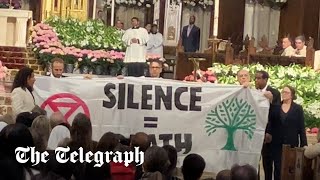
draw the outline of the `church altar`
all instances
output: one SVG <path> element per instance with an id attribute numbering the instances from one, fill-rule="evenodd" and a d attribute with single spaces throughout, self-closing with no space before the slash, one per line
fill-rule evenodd
<path id="1" fill-rule="evenodd" d="M 0 9 L 0 23 L 2 27 L 1 29 L 0 27 L 0 46 L 26 47 L 27 46 L 28 36 L 27 37 L 29 24 L 31 24 L 32 18 L 32 11 L 23 10 L 5 9 Z"/>

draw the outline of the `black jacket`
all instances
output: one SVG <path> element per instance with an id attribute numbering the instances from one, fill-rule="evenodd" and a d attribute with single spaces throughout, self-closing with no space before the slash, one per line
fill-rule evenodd
<path id="1" fill-rule="evenodd" d="M 273 95 L 273 100 L 271 104 L 270 105 L 269 112 L 269 116 L 267 125 L 266 129 L 266 133 L 272 134 L 273 123 L 274 121 L 278 121 L 280 118 L 280 111 L 281 105 L 280 107 L 281 102 L 281 98 L 280 93 L 277 89 L 272 88 L 271 86 L 267 86 L 266 91 L 270 91 Z"/>
<path id="2" fill-rule="evenodd" d="M 194 25 L 190 32 L 189 36 L 187 36 L 188 27 L 189 25 L 185 26 L 184 25 L 182 32 L 182 46 L 184 47 L 184 51 L 187 52 L 197 52 L 195 51 L 199 50 L 200 42 L 200 28 Z"/>
<path id="3" fill-rule="evenodd" d="M 299 105 L 293 102 L 288 112 L 287 111 L 287 116 L 285 120 L 283 122 L 280 118 L 281 106 L 280 104 L 279 116 L 279 120 L 277 121 L 273 121 L 272 132 L 272 137 L 273 135 L 272 141 L 273 145 L 280 146 L 284 145 L 282 144 L 287 144 L 292 146 L 293 147 L 299 147 L 299 140 L 300 142 L 300 147 L 307 145 L 307 141 L 304 122 L 304 117 L 303 108 Z"/>

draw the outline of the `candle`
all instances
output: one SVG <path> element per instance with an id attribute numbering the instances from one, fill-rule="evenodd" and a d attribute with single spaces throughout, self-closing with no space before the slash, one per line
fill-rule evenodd
<path id="1" fill-rule="evenodd" d="M 217 37 L 218 33 L 218 28 L 219 12 L 219 0 L 215 0 L 214 7 L 214 20 L 213 27 L 214 25 L 213 30 L 213 36 L 216 37 Z"/>
<path id="2" fill-rule="evenodd" d="M 92 18 L 95 19 L 96 13 L 96 1 L 98 0 L 94 0 L 93 3 L 93 14 Z"/>
<path id="3" fill-rule="evenodd" d="M 114 16 L 115 4 L 115 0 L 112 0 L 111 13 L 111 26 L 114 26 Z"/>

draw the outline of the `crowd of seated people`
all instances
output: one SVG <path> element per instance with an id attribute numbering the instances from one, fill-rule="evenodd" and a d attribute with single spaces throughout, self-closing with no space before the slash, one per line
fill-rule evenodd
<path id="1" fill-rule="evenodd" d="M 200 179 L 203 174 L 206 164 L 205 159 L 198 154 L 189 154 L 184 159 L 181 168 L 177 168 L 177 151 L 172 145 L 166 145 L 162 147 L 156 146 L 152 146 L 146 133 L 139 132 L 129 138 L 111 132 L 107 132 L 102 136 L 98 142 L 92 140 L 92 127 L 90 119 L 84 114 L 80 113 L 75 116 L 71 126 L 65 123 L 64 117 L 57 113 L 52 114 L 49 118 L 44 114 L 32 113 L 19 113 L 15 121 L 11 116 L 1 117 L 0 128 L 0 169 L 1 167 L 0 179 L 16 180 L 25 179 L 35 180 L 46 179 L 84 179 L 105 180 L 109 179 L 118 180 L 151 179 L 172 180 L 176 179 L 195 180 Z M 104 164 L 100 167 L 94 167 L 94 163 L 60 163 L 56 160 L 54 150 L 58 147 L 70 147 L 71 151 L 75 151 L 80 147 L 84 148 L 84 152 L 97 152 L 116 151 L 123 152 L 130 151 L 137 147 L 144 152 L 144 162 L 140 167 L 133 163 L 126 167 L 124 163 L 117 163 L 113 162 Z M 16 159 L 15 152 L 16 147 L 33 147 L 40 152 L 47 151 L 49 154 L 47 163 L 40 163 L 34 167 L 31 163 L 20 164 Z M 258 178 L 256 169 L 249 165 L 240 166 L 236 165 L 227 170 L 219 172 L 216 178 L 218 180 L 230 179 L 235 180 L 255 180 Z"/>

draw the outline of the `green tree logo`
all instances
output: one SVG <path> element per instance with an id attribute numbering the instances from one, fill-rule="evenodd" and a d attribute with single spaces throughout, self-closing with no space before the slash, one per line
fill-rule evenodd
<path id="1" fill-rule="evenodd" d="M 206 118 L 206 124 L 205 128 L 208 135 L 209 136 L 214 133 L 215 133 L 218 128 L 223 128 L 227 131 L 228 135 L 227 141 L 225 145 L 222 149 L 223 150 L 237 151 L 234 145 L 234 135 L 237 130 L 242 130 L 247 134 L 249 139 L 252 139 L 255 128 L 256 122 L 256 114 L 254 110 L 250 104 L 244 100 L 234 97 L 223 102 L 217 105 L 214 110 L 209 113 Z"/>

